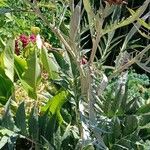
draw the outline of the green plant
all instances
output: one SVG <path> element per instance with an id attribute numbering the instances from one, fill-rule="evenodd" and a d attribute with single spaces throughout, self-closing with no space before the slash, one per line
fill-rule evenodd
<path id="1" fill-rule="evenodd" d="M 71 145 L 72 142 L 76 143 L 78 138 L 78 135 L 76 127 L 72 125 L 68 124 L 66 128 L 60 127 L 58 124 L 57 120 L 58 118 L 61 122 L 60 117 L 59 108 L 61 104 L 62 103 L 56 103 L 57 100 L 58 102 L 59 101 L 67 96 L 65 91 L 61 91 L 54 97 L 55 101 L 53 99 L 51 105 L 49 104 L 43 107 L 42 115 L 38 113 L 38 109 L 34 106 L 31 111 L 28 117 L 27 114 L 26 116 L 24 102 L 21 103 L 18 108 L 14 117 L 10 109 L 11 103 L 12 100 L 9 100 L 5 106 L 4 113 L 1 122 L 0 126 L 1 126 L 0 132 L 1 136 L 0 137 L 1 139 L 0 148 L 11 149 L 20 149 L 21 144 L 23 140 L 24 142 L 24 149 L 26 144 L 29 150 L 30 148 L 34 149 L 40 149 L 38 148 L 47 149 L 61 149 L 62 144 L 64 148 L 74 149 L 73 145 Z M 59 98 L 60 94 L 65 94 L 60 100 Z M 49 99 L 49 103 L 51 102 Z M 69 137 L 69 141 L 67 140 Z"/>
<path id="2" fill-rule="evenodd" d="M 97 114 L 101 114 L 99 117 L 99 122 L 98 127 L 102 126 L 102 130 L 104 140 L 107 145 L 109 149 L 144 149 L 145 145 L 143 140 L 147 140 L 148 139 L 148 135 L 149 133 L 144 131 L 146 126 L 149 124 L 149 120 L 146 121 L 146 117 L 148 117 L 149 111 L 145 109 L 145 112 L 141 111 L 145 107 L 149 107 L 148 100 L 149 97 L 145 98 L 145 97 L 141 92 L 141 91 L 136 90 L 138 89 L 137 84 L 142 86 L 143 84 L 149 85 L 149 80 L 147 76 L 145 75 L 140 75 L 131 72 L 128 77 L 128 79 L 125 79 L 126 75 L 118 78 L 120 78 L 124 77 L 125 82 L 120 83 L 121 79 L 112 82 L 107 88 L 107 89 L 103 95 L 99 100 L 102 103 L 96 103 L 96 107 L 98 112 L 100 112 Z M 146 90 L 142 92 L 146 92 L 147 88 Z"/>
<path id="3" fill-rule="evenodd" d="M 132 64 L 136 63 L 149 73 L 149 60 L 144 60 L 146 55 L 150 49 L 150 45 L 145 46 L 137 45 L 133 42 L 130 43 L 131 39 L 141 26 L 139 19 L 146 20 L 149 15 L 144 13 L 150 1 L 146 0 L 135 12 L 128 8 L 130 15 L 126 18 L 120 18 L 121 6 L 111 5 L 102 2 L 99 9 L 95 12 L 93 3 L 88 0 L 79 1 L 75 6 L 73 0 L 69 1 L 52 1 L 52 4 L 47 5 L 46 1 L 41 2 L 35 1 L 32 2 L 27 0 L 22 2 L 18 2 L 21 9 L 22 4 L 29 12 L 24 14 L 31 14 L 39 19 L 46 25 L 59 41 L 58 45 L 54 43 L 58 48 L 51 46 L 47 48 L 42 42 L 39 34 L 36 34 L 37 44 L 30 44 L 23 48 L 23 54 L 18 55 L 14 54 L 15 45 L 15 41 L 12 37 L 11 40 L 2 40 L 1 45 L 2 49 L 0 53 L 0 70 L 3 78 L 11 87 L 10 91 L 7 96 L 4 91 L 0 93 L 4 97 L 1 101 L 6 104 L 5 112 L 2 118 L 1 124 L 2 128 L 1 132 L 2 134 L 1 139 L 4 143 L 1 147 L 7 146 L 8 150 L 16 146 L 15 142 L 21 143 L 23 139 L 36 149 L 44 148 L 55 149 L 114 149 L 119 148 L 123 149 L 132 148 L 136 149 L 143 148 L 143 142 L 147 138 L 149 130 L 148 124 L 150 120 L 145 120 L 149 111 L 149 103 L 144 103 L 137 97 L 132 97 L 128 100 L 128 91 L 132 92 L 126 85 L 132 84 L 128 78 L 128 73 L 127 71 Z M 24 100 L 32 99 L 29 112 L 25 113 L 25 108 L 22 102 L 17 110 L 13 103 L 17 102 L 15 92 L 16 84 L 26 91 L 27 94 Z M 118 56 L 115 62 L 115 67 L 109 66 L 103 66 L 111 51 L 115 50 L 120 42 L 122 42 Z M 81 45 L 81 41 L 87 37 L 80 38 L 89 29 L 92 42 L 92 46 L 90 50 L 84 49 Z M 115 37 L 116 30 L 135 22 L 136 28 L 134 25 L 126 36 Z M 107 90 L 108 83 L 114 80 L 116 78 L 117 87 L 115 91 Z M 125 51 L 131 46 L 142 49 L 130 57 L 130 52 Z M 85 22 L 85 26 L 80 26 L 83 12 L 84 10 L 88 18 Z M 13 11 L 17 10 L 15 4 L 9 4 L 9 11 Z M 95 54 L 99 48 L 101 58 L 96 58 Z M 106 69 L 113 69 L 109 75 L 106 75 Z M 90 52 L 89 60 L 86 60 L 85 55 Z M 11 118 L 11 109 L 15 115 Z M 146 130 L 146 134 L 142 135 L 142 130 Z M 29 35 L 31 31 L 27 28 L 27 32 Z M 119 11 L 117 18 L 115 14 Z M 9 108 L 11 103 L 12 109 Z"/>

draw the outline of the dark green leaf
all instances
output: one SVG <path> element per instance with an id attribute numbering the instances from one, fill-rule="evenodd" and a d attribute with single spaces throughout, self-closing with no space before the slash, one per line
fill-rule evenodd
<path id="1" fill-rule="evenodd" d="M 31 111 L 28 122 L 29 128 L 29 133 L 32 139 L 36 141 L 38 141 L 39 137 L 39 130 L 38 115 L 38 108 L 37 110 L 36 106 L 34 106 Z"/>
<path id="2" fill-rule="evenodd" d="M 4 78 L 0 73 L 0 103 L 4 105 L 7 101 L 11 95 L 12 94 L 13 84 L 10 79 L 9 79 L 5 76 Z"/>
<path id="3" fill-rule="evenodd" d="M 26 128 L 26 117 L 24 103 L 23 101 L 19 106 L 16 113 L 16 117 L 15 121 L 17 126 L 21 131 L 21 133 L 25 135 L 27 133 Z"/>
<path id="4" fill-rule="evenodd" d="M 8 129 L 13 131 L 15 127 L 14 120 L 12 116 L 12 114 L 10 110 L 10 107 L 11 99 L 9 99 L 6 104 L 5 107 L 4 112 L 5 110 L 5 112 L 2 119 L 2 126 Z"/>
<path id="5" fill-rule="evenodd" d="M 147 104 L 143 106 L 138 109 L 137 114 L 141 114 L 150 112 L 150 103 Z"/>
<path id="6" fill-rule="evenodd" d="M 121 129 L 121 125 L 120 121 L 118 117 L 117 117 L 113 118 L 112 122 L 113 120 L 113 125 L 112 129 L 111 133 L 112 131 L 112 135 L 113 141 L 115 139 L 119 139 L 120 135 L 121 137 L 121 131 L 122 133 Z"/>
<path id="7" fill-rule="evenodd" d="M 129 115 L 131 116 L 127 116 L 125 117 L 124 128 L 123 133 L 124 135 L 128 135 L 132 133 L 138 128 L 139 122 L 138 117 L 135 115 Z"/>
<path id="8" fill-rule="evenodd" d="M 62 70 L 63 71 L 65 72 L 69 70 L 69 65 L 65 60 L 63 56 L 64 55 L 62 55 L 59 53 L 55 51 L 51 53 L 55 54 L 54 55 L 57 62 Z"/>

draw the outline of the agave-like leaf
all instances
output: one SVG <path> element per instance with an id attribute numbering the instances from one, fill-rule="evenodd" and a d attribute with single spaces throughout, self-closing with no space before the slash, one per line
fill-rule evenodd
<path id="1" fill-rule="evenodd" d="M 91 37 L 94 33 L 94 19 L 95 15 L 92 9 L 91 5 L 90 0 L 83 0 L 83 4 L 86 11 L 88 15 L 89 25 L 90 30 L 91 34 Z"/>
<path id="2" fill-rule="evenodd" d="M 126 49 L 128 44 L 130 40 L 137 31 L 137 29 L 139 29 L 141 25 L 137 22 L 135 25 L 137 25 L 135 26 L 137 27 L 133 26 L 127 35 L 121 49 L 121 53 L 122 52 Z M 150 12 L 146 13 L 142 18 L 144 20 L 145 20 L 149 17 L 150 13 Z"/>
<path id="3" fill-rule="evenodd" d="M 149 62 L 149 60 L 147 61 L 146 63 L 136 62 L 138 66 L 140 66 L 142 69 L 145 70 L 146 72 L 150 73 L 150 66 L 147 66 L 147 62 Z M 149 58 L 150 59 L 150 58 Z"/>
<path id="4" fill-rule="evenodd" d="M 76 36 L 78 32 L 81 18 L 80 19 L 81 13 L 81 0 L 76 6 L 72 15 L 70 25 L 70 39 L 71 37 L 72 41 L 75 41 Z"/>
<path id="5" fill-rule="evenodd" d="M 149 0 L 146 0 L 140 8 L 138 8 L 138 9 L 134 14 L 122 21 L 117 23 L 111 24 L 111 25 L 106 27 L 106 28 L 103 29 L 102 33 L 103 35 L 119 28 L 127 25 L 137 20 L 138 20 L 138 19 L 143 13 L 146 9 L 148 5 L 150 2 Z"/>
<path id="6" fill-rule="evenodd" d="M 136 24 L 135 26 L 137 30 L 140 34 L 141 35 L 145 38 L 150 39 L 149 33 L 146 34 L 146 33 L 137 28 Z"/>
<path id="7" fill-rule="evenodd" d="M 146 23 L 144 19 L 140 19 L 139 17 L 138 21 L 142 26 L 149 30 L 150 30 L 150 24 Z"/>
<path id="8" fill-rule="evenodd" d="M 106 35 L 103 36 L 101 42 L 100 40 L 99 48 L 98 46 L 101 55 L 100 62 L 103 63 L 105 62 L 110 53 L 113 49 L 114 47 L 118 45 L 121 41 L 121 38 L 124 36 L 120 36 L 116 38 L 114 38 L 115 31 L 114 33 L 114 31 L 112 32 L 107 34 L 108 37 L 104 36 Z"/>
<path id="9" fill-rule="evenodd" d="M 12 114 L 11 109 L 10 111 L 11 97 L 7 102 L 5 106 L 4 112 L 5 110 L 5 112 L 2 118 L 2 126 L 8 129 L 13 131 L 15 128 L 15 124 Z"/>

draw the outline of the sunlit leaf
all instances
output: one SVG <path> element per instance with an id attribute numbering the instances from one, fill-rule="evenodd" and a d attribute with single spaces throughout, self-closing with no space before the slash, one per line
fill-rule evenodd
<path id="1" fill-rule="evenodd" d="M 46 112 L 48 109 L 52 115 L 56 115 L 58 120 L 60 124 L 64 121 L 60 113 L 61 108 L 66 101 L 67 99 L 68 93 L 69 95 L 68 91 L 64 90 L 62 90 L 58 92 L 53 98 L 49 100 L 47 104 L 43 107 L 42 108 L 42 112 Z"/>
<path id="2" fill-rule="evenodd" d="M 12 82 L 14 81 L 14 56 L 15 42 L 14 40 L 9 40 L 6 45 L 4 52 L 3 61 L 4 59 L 4 64 L 5 74 L 9 77 Z"/>
<path id="3" fill-rule="evenodd" d="M 22 79 L 22 76 L 25 71 L 27 67 L 27 63 L 25 59 L 20 57 L 20 56 L 15 55 L 14 58 L 14 63 L 15 67 L 14 65 L 15 69 L 15 70 L 20 79 Z"/>
<path id="4" fill-rule="evenodd" d="M 27 69 L 26 69 L 21 82 L 23 86 L 28 93 L 30 97 L 36 99 L 37 97 L 37 93 L 36 93 L 38 85 L 39 85 L 40 79 L 41 71 L 39 63 L 39 60 L 37 56 L 37 51 L 38 50 L 34 49 L 29 56 L 29 58 L 27 60 Z"/>
<path id="5" fill-rule="evenodd" d="M 58 77 L 59 70 L 59 66 L 57 64 L 57 62 L 56 62 L 54 57 L 52 53 L 50 54 L 48 54 L 47 50 L 44 46 L 43 49 L 41 51 L 41 60 L 44 68 L 48 73 L 51 79 L 57 79 Z"/>

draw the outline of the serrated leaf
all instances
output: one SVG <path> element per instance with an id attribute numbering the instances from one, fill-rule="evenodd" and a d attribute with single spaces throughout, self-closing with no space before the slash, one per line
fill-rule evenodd
<path id="1" fill-rule="evenodd" d="M 40 135 L 46 139 L 48 141 L 52 141 L 54 137 L 54 133 L 55 133 L 58 126 L 57 127 L 56 117 L 54 114 L 52 117 L 50 113 L 49 115 L 49 111 L 46 111 L 44 114 L 39 117 L 39 121 Z"/>
<path id="2" fill-rule="evenodd" d="M 10 107 L 11 99 L 9 99 L 6 104 L 5 107 L 4 112 L 5 110 L 5 112 L 2 118 L 2 126 L 8 129 L 13 131 L 15 127 L 15 123 L 13 118 L 12 115 L 11 110 L 10 112 Z"/>
<path id="3" fill-rule="evenodd" d="M 124 20 L 117 23 L 112 24 L 109 26 L 105 27 L 105 29 L 103 29 L 102 33 L 103 35 L 119 28 L 127 25 L 134 22 L 134 21 L 138 20 L 138 19 L 143 13 L 146 9 L 149 3 L 149 0 L 146 0 L 142 6 L 137 9 L 139 10 L 135 10 L 137 11 L 133 13 L 132 11 L 132 15 L 129 17 L 125 19 Z M 127 9 L 130 11 L 131 13 L 131 9 Z"/>
<path id="4" fill-rule="evenodd" d="M 50 141 L 54 139 L 55 134 L 54 134 L 56 131 L 58 127 L 57 118 L 58 117 L 54 114 L 53 116 L 49 115 L 48 118 L 49 118 L 46 123 L 45 134 L 45 138 Z"/>
<path id="5" fill-rule="evenodd" d="M 120 107 L 122 100 L 123 95 L 122 95 L 121 91 L 122 87 L 120 87 L 115 94 L 115 97 L 111 106 L 111 108 L 112 114 L 113 114 L 117 113 L 120 108 Z"/>

